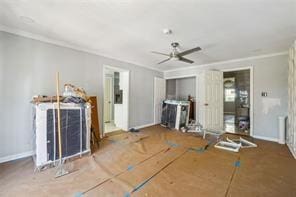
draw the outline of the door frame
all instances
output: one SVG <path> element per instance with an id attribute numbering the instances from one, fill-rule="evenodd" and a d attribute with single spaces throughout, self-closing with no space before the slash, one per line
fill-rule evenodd
<path id="1" fill-rule="evenodd" d="M 165 82 L 164 93 L 165 91 L 165 98 L 166 96 L 166 79 L 164 78 L 158 77 L 154 77 L 154 82 L 153 80 L 154 85 L 153 92 L 153 107 L 154 111 L 153 109 L 154 119 L 154 124 L 159 124 L 159 122 L 156 122 L 156 110 L 155 105 L 156 107 L 155 102 L 155 98 L 156 94 L 155 96 L 156 86 L 156 79 L 163 79 Z"/>
<path id="2" fill-rule="evenodd" d="M 199 82 L 200 73 L 192 73 L 194 74 L 189 74 L 173 76 L 168 77 L 164 76 L 164 78 L 165 80 L 176 79 L 189 78 L 194 77 L 195 79 L 195 106 L 196 104 L 195 109 L 195 121 L 199 120 L 200 117 L 199 112 L 198 101 L 199 103 L 198 99 L 199 93 L 199 86 L 198 88 Z"/>
<path id="3" fill-rule="evenodd" d="M 130 94 L 130 70 L 124 69 L 117 67 L 107 65 L 103 65 L 103 75 L 102 79 L 103 89 L 102 95 L 103 93 L 103 98 L 104 100 L 105 88 L 105 77 L 107 73 L 107 70 L 112 70 L 118 72 L 127 72 L 128 74 L 128 85 L 127 94 L 125 99 L 127 99 L 127 108 L 125 112 L 126 116 L 126 121 L 125 119 L 126 124 L 126 128 L 120 128 L 127 131 L 128 131 L 129 127 L 129 116 L 130 112 L 129 112 Z M 103 117 L 102 115 L 103 122 L 102 126 L 103 125 L 102 131 L 103 131 L 102 135 L 104 138 L 105 134 L 105 130 L 104 115 L 105 108 L 104 107 L 104 101 L 103 99 L 102 105 Z M 113 85 L 114 83 L 114 78 L 113 80 Z M 114 115 L 115 117 L 115 114 Z"/>
<path id="4" fill-rule="evenodd" d="M 244 70 L 250 70 L 250 113 L 249 111 L 250 117 L 250 136 L 254 136 L 254 132 L 253 128 L 254 122 L 254 117 L 253 119 L 254 114 L 252 113 L 254 113 L 253 96 L 253 90 L 254 92 L 253 85 L 254 81 L 253 80 L 253 66 L 249 66 L 245 67 L 237 67 L 226 69 L 219 70 L 224 73 L 224 72 L 228 72 Z M 224 89 L 223 92 L 224 94 Z M 223 115 L 224 117 L 224 114 Z"/>

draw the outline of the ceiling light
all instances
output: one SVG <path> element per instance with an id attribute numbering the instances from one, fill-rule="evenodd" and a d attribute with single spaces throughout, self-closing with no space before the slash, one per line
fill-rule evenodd
<path id="1" fill-rule="evenodd" d="M 163 28 L 163 33 L 167 35 L 172 34 L 172 30 L 167 28 L 165 28 L 164 30 Z"/>

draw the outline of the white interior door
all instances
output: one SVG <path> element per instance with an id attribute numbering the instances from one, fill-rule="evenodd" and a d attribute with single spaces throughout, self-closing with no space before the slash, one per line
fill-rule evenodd
<path id="1" fill-rule="evenodd" d="M 222 132 L 223 128 L 223 73 L 219 71 L 206 71 L 200 76 L 199 77 L 199 92 L 198 92 L 200 100 L 199 105 L 200 122 L 206 129 L 221 130 Z"/>
<path id="2" fill-rule="evenodd" d="M 113 87 L 113 81 L 112 77 L 107 77 L 106 75 L 105 79 L 104 96 L 104 122 L 110 122 L 112 119 L 112 104 L 113 106 L 112 100 L 113 90 L 112 85 Z"/>
<path id="3" fill-rule="evenodd" d="M 114 105 L 114 122 L 116 126 L 117 127 L 122 129 L 126 131 L 128 131 L 129 127 L 129 71 L 121 71 L 119 75 L 119 87 L 121 91 L 122 89 L 122 102 L 120 105 L 119 103 Z"/>
<path id="4" fill-rule="evenodd" d="M 154 124 L 159 124 L 161 121 L 162 106 L 162 102 L 165 100 L 166 96 L 166 80 L 161 78 L 155 77 L 154 82 Z"/>

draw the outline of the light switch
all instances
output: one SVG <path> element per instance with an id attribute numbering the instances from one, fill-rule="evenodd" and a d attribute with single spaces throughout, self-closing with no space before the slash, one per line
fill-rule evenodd
<path id="1" fill-rule="evenodd" d="M 261 95 L 263 97 L 267 97 L 267 92 L 262 92 Z"/>

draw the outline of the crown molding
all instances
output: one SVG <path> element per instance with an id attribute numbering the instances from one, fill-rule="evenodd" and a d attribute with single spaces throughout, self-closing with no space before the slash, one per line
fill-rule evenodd
<path id="1" fill-rule="evenodd" d="M 120 60 L 116 58 L 100 53 L 98 51 L 80 47 L 74 44 L 54 39 L 25 31 L 19 29 L 13 28 L 3 25 L 0 24 L 0 31 L 1 31 L 13 34 L 24 37 L 43 42 L 59 46 L 64 47 L 83 52 L 111 59 L 130 64 L 159 72 L 164 73 L 175 71 L 179 71 L 197 68 L 202 68 L 210 66 L 223 64 L 239 62 L 249 60 L 261 59 L 264 58 L 277 56 L 286 55 L 288 54 L 288 51 L 284 51 L 276 53 L 273 53 L 256 56 L 247 57 L 223 61 L 213 62 L 214 63 L 196 65 L 188 67 L 173 69 L 167 70 L 163 70 L 152 67 L 147 66 L 127 61 Z"/>
<path id="2" fill-rule="evenodd" d="M 196 65 L 188 67 L 173 69 L 164 71 L 164 73 L 176 71 L 180 71 L 185 70 L 197 68 L 202 68 L 215 65 L 221 65 L 229 63 L 233 63 L 245 61 L 250 60 L 261 59 L 270 57 L 286 55 L 288 54 L 288 51 L 283 51 L 281 52 L 273 53 L 261 55 L 248 57 L 235 59 L 228 60 L 224 61 L 220 61 L 207 64 L 204 64 Z"/>
<path id="3" fill-rule="evenodd" d="M 159 69 L 147 66 L 142 65 L 140 64 L 127 61 L 120 60 L 116 58 L 100 53 L 98 51 L 81 47 L 72 43 L 62 41 L 37 34 L 32 33 L 15 28 L 13 28 L 3 25 L 0 24 L 0 31 L 1 31 L 5 32 L 24 37 L 43 42 L 55 45 L 72 49 L 77 51 L 84 52 L 95 55 L 111 59 L 126 63 L 145 68 L 151 70 L 157 71 L 163 73 L 164 71 Z"/>

